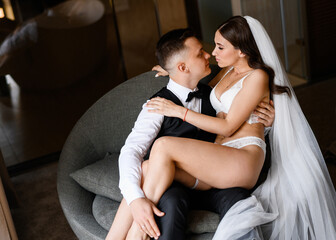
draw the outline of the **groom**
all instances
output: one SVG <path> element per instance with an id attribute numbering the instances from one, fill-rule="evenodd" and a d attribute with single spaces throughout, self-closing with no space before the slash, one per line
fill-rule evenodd
<path id="1" fill-rule="evenodd" d="M 140 186 L 142 177 L 141 168 L 142 161 L 148 158 L 152 144 L 158 138 L 162 136 L 171 136 L 192 138 L 211 142 L 215 141 L 215 135 L 204 131 L 180 119 L 150 113 L 144 105 L 133 128 L 122 149 L 119 159 L 120 181 L 119 186 L 124 198 L 131 209 L 133 218 L 147 214 L 152 220 L 155 229 L 154 213 L 161 216 L 156 218 L 156 222 L 160 230 L 160 240 L 178 240 L 186 239 L 186 221 L 189 210 L 193 208 L 208 210 L 218 213 L 221 219 L 232 205 L 241 200 L 251 195 L 248 190 L 242 188 L 214 189 L 203 191 L 193 190 L 176 182 L 164 193 L 157 206 L 164 214 L 160 213 L 145 196 Z M 199 83 L 200 80 L 211 73 L 209 66 L 210 55 L 204 51 L 201 44 L 190 29 L 178 29 L 169 32 L 161 37 L 157 45 L 156 53 L 159 63 L 169 74 L 170 78 L 167 86 L 154 95 L 166 98 L 191 110 L 205 114 L 215 116 L 215 112 L 211 105 L 209 98 L 211 87 Z M 272 115 L 273 108 L 269 105 L 272 111 L 265 109 L 261 111 L 265 112 L 259 116 L 265 119 L 270 119 L 269 127 L 274 119 Z M 256 236 L 256 231 L 250 231 L 249 237 Z M 195 97 L 191 97 L 192 92 L 198 92 Z M 251 239 L 247 237 L 242 239 Z"/>

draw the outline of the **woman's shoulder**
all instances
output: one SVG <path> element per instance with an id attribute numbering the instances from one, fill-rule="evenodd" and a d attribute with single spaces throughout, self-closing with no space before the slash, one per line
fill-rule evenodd
<path id="1" fill-rule="evenodd" d="M 256 69 L 244 79 L 244 84 L 243 82 L 244 87 L 248 88 L 249 89 L 254 89 L 254 90 L 258 89 L 263 91 L 267 91 L 269 88 L 269 79 L 268 75 L 264 70 L 260 69 Z"/>
<path id="2" fill-rule="evenodd" d="M 268 74 L 262 69 L 254 69 L 251 75 L 254 75 L 258 77 L 264 78 L 268 78 Z"/>
<path id="3" fill-rule="evenodd" d="M 263 70 L 261 69 L 256 69 L 252 71 L 250 75 L 246 78 L 246 80 L 251 81 L 255 82 L 253 83 L 259 82 L 260 84 L 267 83 L 268 85 L 269 78 L 268 74 Z M 249 79 L 251 80 L 248 80 Z"/>

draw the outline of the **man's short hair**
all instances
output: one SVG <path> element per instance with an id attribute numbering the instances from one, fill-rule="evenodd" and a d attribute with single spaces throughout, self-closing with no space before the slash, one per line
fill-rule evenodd
<path id="1" fill-rule="evenodd" d="M 166 70 L 169 71 L 167 68 L 169 64 L 171 57 L 185 49 L 185 44 L 184 44 L 186 40 L 187 39 L 191 37 L 195 37 L 195 33 L 189 28 L 185 28 L 183 29 L 178 29 L 170 31 L 163 35 L 157 43 L 155 55 L 156 55 L 158 62 L 159 65 Z"/>

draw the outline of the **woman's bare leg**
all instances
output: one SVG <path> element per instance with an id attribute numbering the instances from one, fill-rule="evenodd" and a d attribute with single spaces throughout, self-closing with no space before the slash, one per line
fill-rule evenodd
<path id="1" fill-rule="evenodd" d="M 133 218 L 130 210 L 128 205 L 127 204 L 125 199 L 123 199 L 120 204 L 116 215 L 113 221 L 112 225 L 108 234 L 106 238 L 106 240 L 125 240 L 128 232 L 130 228 L 133 221 Z"/>
<path id="2" fill-rule="evenodd" d="M 144 182 L 143 189 L 148 199 L 157 203 L 165 190 L 169 187 L 173 180 L 175 175 L 175 167 L 180 168 L 209 185 L 218 188 L 226 188 L 238 186 L 248 188 L 253 187 L 257 179 L 263 163 L 264 154 L 260 148 L 252 145 L 241 149 L 237 149 L 226 147 L 216 144 L 190 139 L 171 137 L 164 137 L 159 139 L 155 142 L 150 155 L 147 178 Z"/>
<path id="3" fill-rule="evenodd" d="M 116 215 L 113 221 L 112 225 L 106 238 L 106 240 L 125 240 L 126 238 L 131 239 L 135 239 L 134 234 L 137 234 L 137 236 L 142 236 L 137 238 L 138 239 L 143 239 L 141 240 L 149 239 L 149 237 L 140 230 L 135 227 L 132 228 L 133 232 L 129 234 L 129 231 L 133 223 L 133 217 L 129 207 L 125 199 L 122 199 L 121 203 L 120 204 Z M 147 164 L 143 164 L 146 162 L 143 162 L 142 167 L 142 185 L 145 178 L 147 171 Z M 137 230 L 136 233 L 134 230 Z"/>
<path id="4" fill-rule="evenodd" d="M 195 189 L 196 190 L 207 190 L 211 189 L 211 186 L 205 183 L 200 180 L 198 180 L 194 177 L 185 171 L 179 168 L 177 168 L 176 167 L 175 172 L 174 180 L 183 184 L 184 186 Z M 195 187 L 196 181 L 198 181 L 197 185 Z"/>

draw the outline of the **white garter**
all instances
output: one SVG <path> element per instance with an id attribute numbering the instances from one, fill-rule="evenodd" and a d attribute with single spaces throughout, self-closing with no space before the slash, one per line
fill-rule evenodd
<path id="1" fill-rule="evenodd" d="M 239 138 L 228 142 L 222 143 L 221 145 L 235 148 L 239 149 L 249 145 L 255 145 L 260 147 L 263 151 L 266 156 L 266 144 L 261 138 L 253 136 L 248 136 L 246 137 Z"/>

